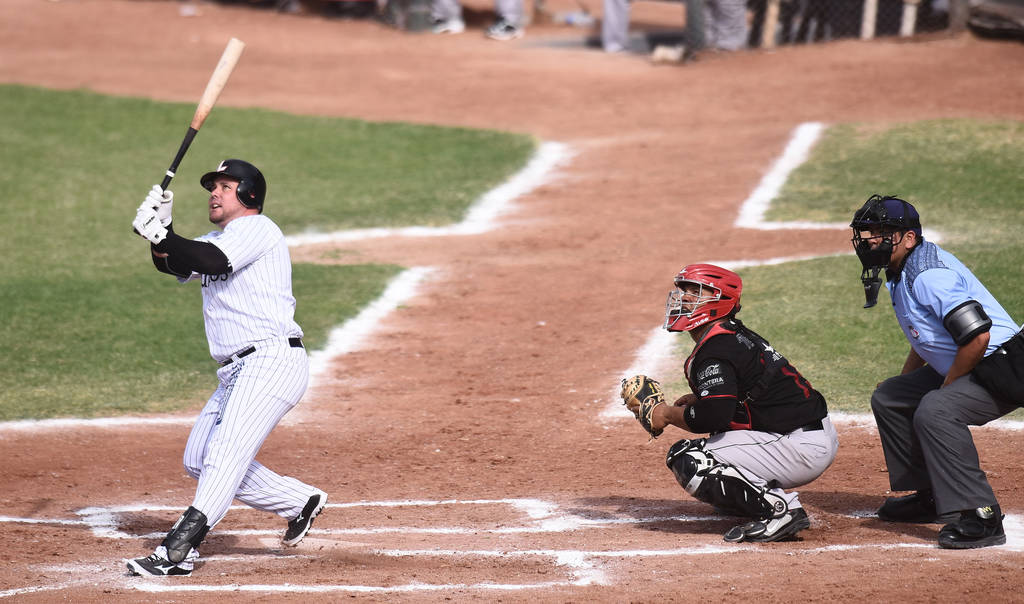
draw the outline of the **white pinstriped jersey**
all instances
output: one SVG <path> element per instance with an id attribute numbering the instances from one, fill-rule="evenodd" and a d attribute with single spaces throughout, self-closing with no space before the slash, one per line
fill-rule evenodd
<path id="1" fill-rule="evenodd" d="M 303 336 L 301 329 L 294 320 L 295 300 L 292 294 L 290 255 L 282 232 L 272 220 L 261 214 L 236 218 L 227 224 L 224 231 L 213 231 L 196 239 L 214 244 L 225 254 L 233 271 L 223 275 L 202 275 L 195 273 L 178 281 L 183 283 L 199 279 L 202 284 L 204 321 L 211 356 L 219 362 L 259 341 Z"/>

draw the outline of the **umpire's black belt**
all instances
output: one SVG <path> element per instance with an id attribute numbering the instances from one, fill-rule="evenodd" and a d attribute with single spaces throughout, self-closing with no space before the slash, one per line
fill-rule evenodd
<path id="1" fill-rule="evenodd" d="M 225 360 L 220 362 L 220 366 L 226 366 L 247 356 L 255 352 L 257 347 L 251 346 L 233 354 Z M 302 340 L 298 337 L 290 337 L 288 340 L 289 345 L 294 348 L 299 348 L 303 347 Z"/>

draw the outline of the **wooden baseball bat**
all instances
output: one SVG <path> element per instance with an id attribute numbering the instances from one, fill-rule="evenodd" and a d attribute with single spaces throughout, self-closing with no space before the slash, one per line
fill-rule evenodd
<path id="1" fill-rule="evenodd" d="M 187 132 L 170 166 L 166 172 L 161 185 L 162 190 L 166 190 L 175 174 L 178 167 L 196 134 L 208 116 L 236 65 L 245 46 L 244 42 L 231 37 L 216 67 L 213 72 L 197 107 Z"/>

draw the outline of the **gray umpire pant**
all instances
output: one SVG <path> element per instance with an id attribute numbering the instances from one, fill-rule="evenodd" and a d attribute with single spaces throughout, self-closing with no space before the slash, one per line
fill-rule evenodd
<path id="1" fill-rule="evenodd" d="M 945 378 L 928 365 L 912 372 L 887 379 L 872 393 L 871 404 L 889 473 L 891 489 L 895 491 L 913 491 L 928 489 L 933 491 L 938 515 L 997 504 L 997 500 L 980 465 L 978 454 L 968 425 L 983 425 L 1008 413 L 1017 407 L 996 401 L 971 375 L 963 376 L 944 388 L 939 388 Z"/>

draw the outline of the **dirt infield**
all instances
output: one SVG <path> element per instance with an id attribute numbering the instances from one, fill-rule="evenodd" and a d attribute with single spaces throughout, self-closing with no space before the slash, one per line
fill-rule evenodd
<path id="1" fill-rule="evenodd" d="M 0 454 L 4 459 L 0 596 L 19 601 L 294 601 L 321 600 L 678 601 L 797 600 L 1014 601 L 1024 564 L 1024 541 L 979 551 L 949 552 L 934 546 L 938 526 L 892 526 L 869 517 L 887 492 L 884 463 L 873 428 L 840 423 L 840 452 L 831 470 L 800 492 L 813 520 L 800 542 L 726 547 L 720 536 L 732 523 L 685 496 L 662 465 L 671 435 L 649 444 L 632 421 L 600 420 L 615 384 L 660 318 L 667 280 L 686 262 L 776 257 L 847 250 L 845 231 L 753 231 L 731 227 L 738 209 L 801 122 L 886 122 L 940 117 L 1024 117 L 1021 45 L 955 37 L 914 41 L 848 42 L 708 57 L 684 67 L 653 66 L 637 55 L 610 55 L 559 42 L 581 35 L 578 30 L 536 25 L 523 40 L 501 44 L 484 39 L 479 28 L 448 37 L 403 33 L 378 24 L 200 3 L 198 16 L 181 16 L 179 1 L 5 0 L 0 3 L 0 81 L 195 102 L 228 37 L 241 37 L 249 46 L 220 102 L 303 113 L 508 129 L 567 144 L 574 154 L 553 179 L 520 199 L 495 232 L 460 237 L 381 239 L 336 245 L 352 253 L 326 255 L 327 244 L 294 250 L 297 261 L 340 257 L 437 268 L 418 296 L 392 313 L 372 343 L 332 364 L 329 385 L 312 390 L 289 423 L 273 433 L 259 459 L 328 490 L 332 503 L 301 547 L 285 551 L 276 546 L 283 521 L 238 508 L 210 534 L 198 572 L 186 579 L 157 581 L 126 577 L 121 559 L 147 553 L 195 490 L 179 464 L 189 425 L 21 429 L 0 431 Z M 975 433 L 982 461 L 1017 536 L 1024 511 L 1020 433 L 986 428 Z"/>

